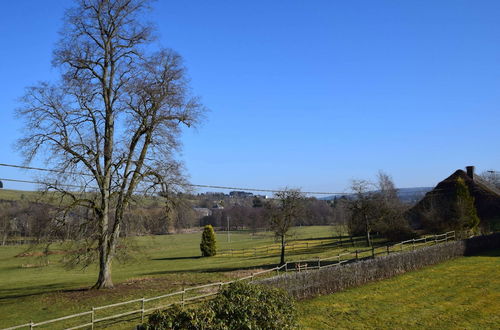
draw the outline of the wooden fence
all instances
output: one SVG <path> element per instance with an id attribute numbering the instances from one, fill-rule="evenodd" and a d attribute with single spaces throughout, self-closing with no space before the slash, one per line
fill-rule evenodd
<path id="1" fill-rule="evenodd" d="M 374 258 L 378 255 L 393 253 L 416 248 L 423 245 L 444 242 L 455 239 L 455 231 L 442 234 L 404 241 L 396 244 L 361 250 L 347 251 L 331 257 L 310 259 L 288 262 L 283 265 L 255 273 L 232 281 L 212 283 L 188 288 L 175 292 L 148 298 L 141 298 L 92 308 L 88 311 L 36 323 L 31 321 L 27 323 L 3 329 L 8 330 L 40 327 L 49 325 L 52 329 L 55 323 L 72 320 L 80 319 L 80 323 L 64 328 L 69 329 L 94 328 L 100 323 L 134 315 L 143 322 L 145 316 L 157 310 L 165 309 L 175 304 L 186 304 L 200 301 L 218 294 L 224 286 L 234 282 L 247 280 L 251 282 L 257 277 L 274 272 L 278 275 L 286 272 L 309 270 L 342 265 L 342 264 L 368 258 Z M 102 315 L 102 311 L 119 308 L 123 309 L 118 313 L 107 315 Z"/>
<path id="2" fill-rule="evenodd" d="M 353 238 L 349 238 L 345 239 L 341 238 L 337 240 L 333 239 L 325 240 L 304 239 L 304 242 L 294 242 L 286 245 L 287 251 L 294 252 L 304 250 L 315 247 L 324 246 L 332 247 L 353 246 L 353 247 L 359 243 L 365 241 L 365 237 L 357 237 Z M 217 252 L 218 256 L 247 256 L 270 255 L 281 253 L 281 244 L 274 244 L 271 245 L 252 248 L 234 249 L 224 249 Z"/>
<path id="3" fill-rule="evenodd" d="M 257 277 L 274 272 L 278 273 L 283 270 L 285 266 L 283 265 L 255 273 L 232 281 L 211 283 L 209 284 L 185 288 L 183 290 L 158 296 L 147 298 L 141 298 L 97 307 L 93 307 L 88 311 L 36 323 L 32 321 L 31 322 L 3 329 L 8 330 L 27 328 L 32 329 L 36 327 L 48 326 L 54 328 L 56 323 L 67 322 L 73 319 L 81 322 L 68 327 L 64 329 L 75 329 L 88 328 L 93 329 L 100 323 L 125 317 L 134 315 L 143 322 L 145 316 L 157 310 L 165 309 L 175 304 L 181 304 L 183 305 L 196 302 L 215 295 L 219 293 L 223 287 L 237 281 L 242 281 L 247 280 L 252 281 Z M 119 308 L 123 306 L 125 310 L 118 313 L 104 316 L 99 315 L 100 311 Z M 155 304 L 151 302 L 161 302 Z"/>
<path id="4" fill-rule="evenodd" d="M 346 251 L 330 257 L 323 258 L 303 259 L 285 264 L 285 271 L 299 271 L 317 269 L 335 266 L 364 259 L 371 258 L 382 255 L 387 255 L 391 253 L 412 250 L 425 245 L 436 244 L 456 239 L 455 231 L 451 231 L 443 234 L 426 236 L 418 239 L 413 239 L 404 241 L 391 245 L 390 244 L 382 246 L 359 250 L 359 249 L 352 251 Z"/>

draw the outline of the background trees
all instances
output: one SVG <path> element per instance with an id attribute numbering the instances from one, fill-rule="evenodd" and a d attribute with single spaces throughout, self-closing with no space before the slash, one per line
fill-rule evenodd
<path id="1" fill-rule="evenodd" d="M 191 126 L 196 124 L 204 110 L 197 98 L 190 95 L 187 79 L 180 55 L 169 49 L 160 49 L 154 53 L 148 51 L 154 38 L 152 26 L 140 19 L 151 3 L 147 0 L 77 0 L 74 8 L 68 10 L 60 40 L 54 52 L 53 64 L 62 71 L 58 82 L 43 82 L 27 89 L 18 113 L 26 124 L 24 138 L 18 142 L 28 163 L 38 154 L 62 175 L 46 179 L 49 187 L 66 195 L 66 207 L 86 207 L 90 212 L 87 226 L 83 228 L 86 242 L 91 242 L 88 252 L 96 250 L 99 257 L 99 276 L 94 288 L 112 287 L 111 266 L 126 211 L 137 191 L 168 193 L 182 188 L 182 167 L 175 158 L 175 153 L 180 147 L 179 135 L 181 125 Z M 75 193 L 75 185 L 90 189 L 92 194 Z M 74 185 L 70 190 L 65 184 Z"/>
<path id="2" fill-rule="evenodd" d="M 408 238 L 414 235 L 404 214 L 408 206 L 402 203 L 397 195 L 397 191 L 391 177 L 382 171 L 378 175 L 378 179 L 376 185 L 366 180 L 354 180 L 351 188 L 355 195 L 347 201 L 350 212 L 350 217 L 348 223 L 348 227 L 351 235 L 365 235 L 367 244 L 372 246 L 372 233 L 376 232 L 390 240 L 400 240 Z"/>

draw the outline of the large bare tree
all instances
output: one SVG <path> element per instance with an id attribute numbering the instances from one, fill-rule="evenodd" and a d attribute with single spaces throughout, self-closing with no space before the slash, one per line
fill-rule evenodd
<path id="1" fill-rule="evenodd" d="M 176 185 L 182 184 L 180 164 L 174 158 L 180 146 L 179 136 L 183 125 L 190 127 L 198 122 L 204 110 L 198 99 L 191 95 L 181 57 L 169 48 L 152 52 L 154 36 L 152 27 L 143 20 L 145 11 L 150 10 L 150 0 L 77 0 L 75 7 L 67 11 L 60 39 L 54 51 L 53 64 L 61 70 L 61 78 L 56 82 L 43 82 L 27 90 L 17 114 L 26 122 L 25 137 L 18 141 L 28 164 L 37 155 L 45 159 L 52 168 L 62 173 L 49 185 L 65 195 L 71 206 L 82 206 L 91 210 L 91 234 L 95 242 L 95 249 L 99 262 L 99 274 L 94 288 L 112 288 L 111 266 L 116 250 L 125 211 L 139 189 L 167 193 Z M 75 187 L 67 188 L 68 180 L 74 186 L 86 186 L 92 193 L 75 193 Z"/>

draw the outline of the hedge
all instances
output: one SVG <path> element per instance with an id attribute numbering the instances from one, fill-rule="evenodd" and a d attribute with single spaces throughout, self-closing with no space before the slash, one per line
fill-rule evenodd
<path id="1" fill-rule="evenodd" d="M 487 249 L 500 248 L 500 233 L 495 233 L 490 235 L 480 236 L 458 241 L 454 241 L 418 249 L 413 251 L 401 252 L 348 264 L 341 266 L 335 266 L 302 272 L 293 272 L 258 281 L 259 284 L 280 288 L 284 290 L 297 299 L 303 299 L 325 294 L 329 294 L 365 284 L 370 282 L 384 279 L 432 265 L 460 256 L 472 255 Z"/>

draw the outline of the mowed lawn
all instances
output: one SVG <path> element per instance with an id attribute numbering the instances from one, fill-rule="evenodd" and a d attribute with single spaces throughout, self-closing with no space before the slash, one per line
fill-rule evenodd
<path id="1" fill-rule="evenodd" d="M 500 250 L 494 250 L 482 255 L 459 258 L 418 271 L 409 273 L 390 279 L 326 296 L 299 302 L 300 318 L 301 326 L 307 329 L 456 329 L 500 329 Z"/>
<path id="2" fill-rule="evenodd" d="M 113 262 L 113 278 L 116 288 L 109 290 L 87 290 L 97 279 L 97 269 L 94 265 L 86 269 L 65 269 L 60 261 L 63 255 L 57 254 L 49 256 L 50 265 L 42 267 L 32 267 L 46 261 L 41 257 L 15 257 L 26 250 L 26 246 L 10 246 L 0 247 L 0 328 L 26 323 L 31 320 L 38 322 L 88 310 L 93 306 L 99 306 L 144 297 L 150 297 L 180 290 L 185 287 L 243 277 L 256 270 L 276 265 L 279 261 L 279 255 L 234 257 L 228 256 L 217 256 L 209 258 L 200 258 L 199 244 L 201 237 L 200 233 L 193 233 L 146 237 L 140 237 L 133 240 L 131 246 L 138 248 L 125 263 Z M 232 249 L 251 248 L 275 244 L 273 234 L 269 232 L 260 232 L 254 235 L 249 232 L 231 233 L 229 243 L 225 232 L 218 232 L 217 237 L 219 249 Z M 295 234 L 294 239 L 310 239 L 319 238 L 328 239 L 335 235 L 335 228 L 330 226 L 313 226 L 294 229 Z M 300 259 L 312 256 L 329 254 L 336 250 L 326 247 L 290 253 L 289 259 Z"/>

